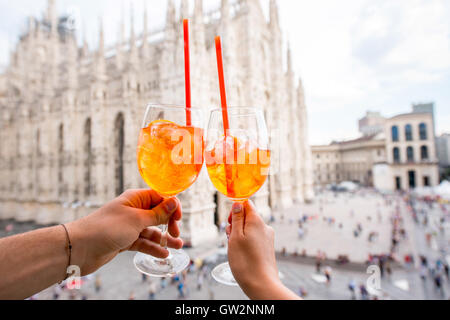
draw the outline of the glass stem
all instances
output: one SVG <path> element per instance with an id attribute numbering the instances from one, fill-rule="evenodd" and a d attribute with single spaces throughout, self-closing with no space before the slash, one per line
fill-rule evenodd
<path id="1" fill-rule="evenodd" d="M 167 249 L 168 245 L 168 224 L 163 224 L 165 225 L 162 225 L 161 235 L 161 239 L 160 244 L 164 249 Z"/>

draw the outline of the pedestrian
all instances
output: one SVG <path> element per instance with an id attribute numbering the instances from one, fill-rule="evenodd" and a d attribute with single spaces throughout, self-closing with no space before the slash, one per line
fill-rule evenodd
<path id="1" fill-rule="evenodd" d="M 197 279 L 197 290 L 199 291 L 203 290 L 202 289 L 204 278 L 204 276 L 202 272 L 199 272 Z"/>
<path id="2" fill-rule="evenodd" d="M 436 273 L 434 279 L 436 291 L 440 292 L 441 296 L 444 296 L 444 292 L 442 282 L 442 278 L 440 273 Z"/>
<path id="3" fill-rule="evenodd" d="M 70 290 L 69 293 L 69 300 L 75 300 L 77 299 L 77 295 L 76 290 Z"/>
<path id="4" fill-rule="evenodd" d="M 449 280 L 450 282 L 450 272 L 448 263 L 445 263 L 444 266 L 444 271 L 448 282 Z"/>
<path id="5" fill-rule="evenodd" d="M 331 282 L 332 271 L 331 267 L 327 266 L 324 271 L 325 276 L 327 281 L 327 285 L 329 285 Z"/>
<path id="6" fill-rule="evenodd" d="M 275 223 L 276 221 L 275 216 L 272 214 L 271 213 L 270 219 L 270 223 Z"/>
<path id="7" fill-rule="evenodd" d="M 365 284 L 360 284 L 360 289 L 361 299 L 364 300 L 368 300 L 369 296 L 369 294 L 365 286 L 363 285 Z"/>
<path id="8" fill-rule="evenodd" d="M 179 297 L 177 298 L 181 299 L 185 297 L 184 290 L 184 285 L 182 281 L 179 281 L 177 288 L 178 289 Z"/>
<path id="9" fill-rule="evenodd" d="M 5 232 L 8 234 L 13 232 L 14 228 L 14 225 L 12 224 L 8 224 L 5 228 Z"/>
<path id="10" fill-rule="evenodd" d="M 299 239 L 303 239 L 304 235 L 304 231 L 301 225 L 300 225 L 298 229 L 298 235 Z"/>
<path id="11" fill-rule="evenodd" d="M 62 290 L 61 286 L 58 284 L 54 286 L 53 291 L 53 300 L 58 300 L 61 294 Z"/>
<path id="12" fill-rule="evenodd" d="M 321 266 L 322 260 L 321 251 L 319 250 L 316 256 L 316 273 L 321 273 Z"/>
<path id="13" fill-rule="evenodd" d="M 225 221 L 224 221 L 220 223 L 220 232 L 221 234 L 224 233 L 227 225 Z"/>
<path id="14" fill-rule="evenodd" d="M 428 267 L 428 261 L 426 257 L 422 255 L 421 254 L 420 258 L 422 266 L 427 267 Z"/>
<path id="15" fill-rule="evenodd" d="M 384 278 L 385 266 L 385 260 L 384 256 L 380 256 L 378 260 L 378 264 L 380 271 L 381 278 Z"/>
<path id="16" fill-rule="evenodd" d="M 351 298 L 352 300 L 356 300 L 356 291 L 355 293 L 356 288 L 356 284 L 354 280 L 353 279 L 349 281 L 348 288 L 351 294 Z"/>
<path id="17" fill-rule="evenodd" d="M 152 282 L 150 283 L 149 294 L 149 300 L 155 300 L 155 296 L 157 291 L 156 284 L 157 283 Z"/>
<path id="18" fill-rule="evenodd" d="M 167 281 L 166 278 L 162 277 L 164 278 L 161 278 L 160 283 L 162 289 L 165 289 L 167 285 Z"/>
<path id="19" fill-rule="evenodd" d="M 95 289 L 96 293 L 99 293 L 101 290 L 101 279 L 99 274 L 97 274 L 95 282 Z"/>
<path id="20" fill-rule="evenodd" d="M 392 274 L 392 270 L 390 258 L 387 258 L 385 264 L 385 265 L 386 272 L 390 281 Z"/>
<path id="21" fill-rule="evenodd" d="M 300 287 L 298 292 L 300 297 L 304 299 L 308 294 L 308 293 L 305 288 L 301 286 L 302 287 Z"/>
<path id="22" fill-rule="evenodd" d="M 420 267 L 420 276 L 422 280 L 422 281 L 426 281 L 427 277 L 428 270 L 426 266 L 422 265 Z"/>

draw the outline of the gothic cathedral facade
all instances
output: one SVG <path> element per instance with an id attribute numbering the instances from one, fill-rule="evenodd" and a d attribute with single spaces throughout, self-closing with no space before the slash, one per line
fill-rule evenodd
<path id="1" fill-rule="evenodd" d="M 181 18 L 191 18 L 191 51 L 192 103 L 207 110 L 220 105 L 214 45 L 214 35 L 222 35 L 229 105 L 262 107 L 278 149 L 274 156 L 274 168 L 267 185 L 253 198 L 264 217 L 302 201 L 311 201 L 314 196 L 311 152 L 308 140 L 308 122 L 302 81 L 295 79 L 290 49 L 287 53 L 287 71 L 283 66 L 283 43 L 276 0 L 270 0 L 270 21 L 265 19 L 259 0 L 222 1 L 220 9 L 204 14 L 202 0 L 195 0 L 194 13 L 189 13 L 189 0 L 182 0 L 178 11 L 172 0 L 168 0 L 166 26 L 160 30 L 149 32 L 147 13 L 144 11 L 144 30 L 138 34 L 134 30 L 133 13 L 130 18 L 130 36 L 125 38 L 123 18 L 119 30 L 119 39 L 114 46 L 106 47 L 101 22 L 98 48 L 91 51 L 85 41 L 80 48 L 74 31 L 64 27 L 68 17 L 57 16 L 55 0 L 49 0 L 44 19 L 30 18 L 28 29 L 20 38 L 4 73 L 0 75 L 0 219 L 15 219 L 19 221 L 34 221 L 40 224 L 64 223 L 83 216 L 130 188 L 145 188 L 136 165 L 136 144 L 141 123 L 147 102 L 161 102 L 184 105 L 184 64 Z M 195 185 L 180 196 L 183 206 L 182 236 L 192 247 L 217 236 L 217 225 L 228 218 L 229 202 L 216 192 L 204 171 Z"/>

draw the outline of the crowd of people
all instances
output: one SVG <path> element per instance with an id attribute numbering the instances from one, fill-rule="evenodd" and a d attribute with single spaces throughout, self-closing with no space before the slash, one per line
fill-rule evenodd
<path id="1" fill-rule="evenodd" d="M 425 242 L 429 248 L 445 234 L 445 225 L 449 219 L 449 212 L 447 206 L 428 199 L 419 199 L 407 194 L 402 197 L 396 196 L 384 196 L 385 208 L 381 209 L 381 204 L 377 204 L 377 215 L 365 217 L 369 223 L 365 224 L 358 216 L 359 212 L 353 209 L 349 211 L 351 219 L 358 219 L 352 232 L 355 239 L 366 233 L 368 243 L 376 242 L 379 237 L 379 232 L 367 230 L 373 220 L 377 219 L 380 224 L 383 220 L 382 210 L 388 208 L 392 209 L 390 220 L 392 227 L 390 250 L 385 254 L 368 255 L 367 265 L 378 265 L 382 279 L 392 280 L 393 265 L 402 263 L 408 269 L 417 271 L 424 284 L 430 283 L 441 296 L 445 299 L 450 281 L 449 265 L 446 259 L 447 247 L 441 248 L 441 256 L 431 258 L 426 250 L 415 262 L 416 255 L 412 253 L 399 257 L 399 247 L 403 241 L 409 240 L 409 236 L 402 211 L 402 199 L 415 224 L 424 230 Z M 214 299 L 214 292 L 211 288 L 210 268 L 200 260 L 192 261 L 190 265 L 183 273 L 170 278 L 155 279 L 142 275 L 142 285 L 148 286 L 148 300 L 156 299 L 168 286 L 176 289 L 178 299 L 189 299 L 193 290 L 201 291 L 208 290 L 209 299 Z M 299 212 L 297 223 L 297 234 L 300 241 L 308 234 L 308 228 L 311 223 L 319 221 L 329 226 L 343 229 L 344 223 L 326 215 L 325 205 L 327 200 L 319 198 L 318 212 L 314 214 Z M 344 264 L 349 262 L 348 256 L 340 256 L 338 261 L 328 262 L 325 251 L 319 250 L 315 256 L 315 263 L 316 273 L 323 276 L 325 285 L 331 287 L 333 279 L 333 270 L 330 263 Z M 70 290 L 70 284 L 64 283 L 52 287 L 52 297 L 56 300 L 64 298 L 85 300 L 89 298 L 85 291 Z M 355 299 L 359 296 L 362 300 L 378 298 L 369 293 L 368 289 L 364 283 L 358 283 L 352 278 L 348 284 L 351 299 Z M 91 283 L 96 294 L 90 298 L 101 295 L 103 288 L 101 275 L 82 277 L 82 286 Z M 300 297 L 306 297 L 310 294 L 304 285 L 299 285 L 297 292 Z M 9 234 L 14 233 L 14 224 L 8 223 L 4 228 L 4 233 Z M 295 251 L 292 255 L 307 257 L 307 253 L 304 248 L 301 252 Z M 131 300 L 136 299 L 136 291 L 132 290 L 127 297 Z M 440 208 L 441 216 L 436 219 L 430 212 L 437 212 Z M 272 215 L 270 222 L 275 224 L 276 218 Z M 283 248 L 282 253 L 288 255 L 286 248 Z M 29 299 L 39 299 L 38 294 Z M 295 224 L 295 220 L 289 219 L 290 224 Z M 280 217 L 283 221 L 286 217 Z"/>
<path id="2" fill-rule="evenodd" d="M 435 291 L 443 298 L 450 298 L 450 293 L 447 293 L 446 287 L 450 289 L 450 274 L 448 257 L 450 257 L 450 245 L 445 226 L 450 221 L 450 214 L 447 205 L 437 199 L 433 199 L 429 197 L 416 197 L 412 195 L 405 195 L 404 201 L 410 214 L 418 228 L 423 231 L 426 247 L 421 250 L 425 251 L 419 256 L 419 273 L 424 285 L 431 282 Z M 410 262 L 414 265 L 414 260 Z"/>
<path id="3" fill-rule="evenodd" d="M 210 277 L 211 267 L 198 258 L 195 262 L 191 260 L 188 268 L 181 273 L 168 278 L 151 278 L 144 274 L 141 275 L 141 287 L 137 287 L 129 293 L 128 300 L 136 300 L 136 290 L 142 291 L 142 286 L 147 286 L 148 290 L 148 300 L 156 300 L 161 293 L 170 287 L 175 288 L 177 292 L 177 296 L 172 298 L 183 299 L 189 299 L 192 290 L 201 291 L 205 289 L 208 291 L 208 298 L 214 301 L 214 292 L 211 290 L 212 278 Z M 98 273 L 95 275 L 91 275 L 81 278 L 80 286 L 83 290 L 72 290 L 75 284 L 65 281 L 52 287 L 52 300 L 66 299 L 73 300 L 88 300 L 89 297 L 85 288 L 89 286 L 92 287 L 95 294 L 90 298 L 97 298 L 101 296 L 104 289 L 101 275 Z M 30 300 L 39 300 L 39 294 L 31 296 Z"/>

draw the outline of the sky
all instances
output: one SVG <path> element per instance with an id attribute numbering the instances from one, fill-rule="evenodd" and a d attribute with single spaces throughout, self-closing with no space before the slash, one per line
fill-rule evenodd
<path id="1" fill-rule="evenodd" d="M 357 122 L 368 111 L 379 111 L 387 117 L 410 111 L 412 103 L 436 102 L 437 133 L 450 132 L 450 1 L 446 0 L 301 0 L 278 0 L 285 47 L 290 43 L 296 75 L 303 79 L 309 115 L 310 139 L 312 144 L 327 144 L 334 140 L 347 140 L 359 136 Z M 131 2 L 136 13 L 135 23 L 137 32 L 142 29 L 143 0 L 57 0 L 59 13 L 73 12 L 78 18 L 80 33 L 84 29 L 89 43 L 94 47 L 98 38 L 99 18 L 103 20 L 107 45 L 114 42 L 118 34 L 118 24 L 124 11 L 127 21 Z M 24 30 L 27 16 L 43 16 L 47 0 L 0 0 L 0 66 L 7 64 L 9 55 L 20 32 Z M 166 0 L 147 0 L 147 5 L 151 29 L 160 29 L 165 23 Z M 204 0 L 205 11 L 219 6 L 221 0 Z M 269 0 L 260 0 L 267 16 Z"/>

